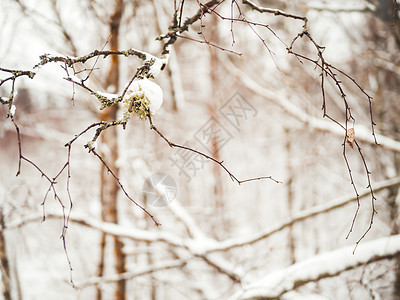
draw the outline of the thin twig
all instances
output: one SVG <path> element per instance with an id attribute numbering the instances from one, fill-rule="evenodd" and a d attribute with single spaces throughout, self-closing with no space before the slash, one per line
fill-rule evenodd
<path id="1" fill-rule="evenodd" d="M 68 160 L 63 166 L 54 178 L 52 178 L 45 173 L 38 165 L 29 159 L 24 156 L 22 152 L 22 146 L 20 130 L 13 117 L 10 118 L 15 127 L 17 133 L 18 147 L 18 170 L 16 176 L 19 176 L 21 173 L 21 168 L 22 160 L 33 166 L 41 175 L 41 177 L 45 178 L 49 183 L 49 187 L 44 196 L 42 203 L 41 203 L 43 210 L 42 222 L 44 222 L 46 218 L 45 209 L 45 203 L 48 196 L 50 192 L 52 192 L 56 201 L 60 204 L 62 211 L 63 221 L 63 225 L 62 232 L 60 238 L 62 239 L 63 247 L 69 267 L 70 273 L 70 281 L 73 287 L 74 285 L 72 274 L 72 263 L 70 258 L 68 252 L 66 244 L 66 234 L 67 232 L 69 219 L 73 204 L 72 199 L 69 188 L 70 170 L 70 145 L 68 152 Z M 62 201 L 58 194 L 55 186 L 57 182 L 57 178 L 61 176 L 61 174 L 67 169 L 67 193 L 69 198 L 70 204 L 70 208 L 67 216 L 65 213 L 65 206 Z"/>
<path id="2" fill-rule="evenodd" d="M 171 148 L 179 148 L 196 153 L 212 161 L 220 166 L 229 175 L 232 180 L 233 181 L 238 183 L 239 185 L 246 182 L 268 179 L 273 181 L 277 183 L 282 183 L 282 182 L 275 179 L 271 176 L 266 176 L 247 179 L 243 180 L 239 180 L 234 174 L 229 171 L 227 167 L 223 164 L 224 162 L 225 161 L 220 161 L 211 156 L 208 155 L 202 152 L 189 147 L 177 144 L 170 141 L 164 136 L 161 132 L 153 123 L 150 114 L 148 114 L 148 117 L 150 125 L 150 129 L 154 130 Z"/>
<path id="3" fill-rule="evenodd" d="M 106 168 L 108 171 L 113 177 L 126 197 L 131 201 L 137 206 L 151 218 L 156 226 L 160 226 L 161 225 L 149 211 L 137 202 L 132 198 L 130 196 L 126 190 L 125 189 L 120 180 L 110 168 L 108 165 L 101 156 L 94 150 L 96 149 L 91 149 L 90 152 L 92 152 L 101 162 Z"/>

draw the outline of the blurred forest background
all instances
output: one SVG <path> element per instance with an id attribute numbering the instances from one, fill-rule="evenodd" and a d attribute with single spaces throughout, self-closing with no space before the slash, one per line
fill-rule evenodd
<path id="1" fill-rule="evenodd" d="M 44 1 L 1 0 L 0 8 L 0 80 L 13 75 L 3 69 L 36 71 L 34 79 L 23 76 L 0 84 L 2 103 L 6 103 L 15 82 L 13 104 L 17 108 L 13 120 L 20 130 L 23 159 L 19 159 L 17 130 L 8 116 L 10 105 L 0 105 L 0 250 L 2 293 L 5 299 L 303 299 L 400 299 L 399 189 L 400 185 L 400 24 L 397 0 L 342 1 L 274 0 L 237 1 L 119 0 Z M 101 120 L 114 121 L 119 113 L 117 105 L 101 111 L 97 98 L 67 79 L 63 63 L 49 63 L 34 69 L 43 54 L 78 57 L 96 50 L 123 50 L 134 48 L 160 57 L 169 38 L 155 39 L 171 32 L 178 38 L 171 45 L 169 63 L 154 80 L 163 89 L 164 103 L 152 119 L 156 127 L 172 142 L 195 149 L 224 162 L 224 166 L 240 180 L 262 176 L 271 176 L 282 183 L 267 179 L 236 184 L 221 166 L 193 152 L 171 147 L 149 126 L 148 120 L 131 119 L 125 130 L 119 125 L 102 132 L 97 149 L 132 198 L 146 208 L 162 226 L 156 226 L 146 213 L 128 199 L 102 162 L 83 147 L 96 133 L 92 128 L 72 145 L 69 159 L 65 144 L 90 125 Z M 82 79 L 90 74 L 87 84 L 92 90 L 120 94 L 142 63 L 137 57 L 112 55 L 99 58 L 93 70 L 94 59 L 76 66 L 76 77 Z M 146 177 L 159 172 L 169 174 L 177 183 L 176 199 L 167 207 L 155 207 L 147 204 L 142 190 Z M 319 53 L 329 65 L 339 68 L 336 82 L 321 72 Z M 354 126 L 356 142 L 363 150 L 344 144 L 346 129 Z M 378 147 L 371 132 L 370 103 L 364 92 L 371 96 Z M 57 198 L 45 176 L 53 179 L 62 170 L 56 181 Z M 68 225 L 64 216 L 70 209 L 69 191 L 73 204 Z M 354 120 L 346 120 L 346 105 L 350 106 Z M 352 229 L 352 224 L 357 210 L 357 192 L 361 203 Z M 176 34 L 187 20 L 192 21 L 190 26 Z M 323 97 L 329 117 L 323 118 Z M 371 214 L 375 217 L 370 231 L 360 240 L 371 224 Z M 308 33 L 321 48 L 316 47 L 307 37 Z M 16 176 L 20 160 L 22 173 Z M 373 214 L 371 204 L 375 204 L 377 214 Z M 345 102 L 338 83 L 347 97 Z"/>

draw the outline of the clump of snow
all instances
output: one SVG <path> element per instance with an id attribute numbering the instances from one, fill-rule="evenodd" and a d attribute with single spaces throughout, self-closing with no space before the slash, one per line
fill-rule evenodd
<path id="1" fill-rule="evenodd" d="M 16 110 L 16 106 L 14 105 L 13 104 L 9 110 L 9 113 L 8 113 L 10 117 L 13 117 L 15 114 Z"/>
<path id="2" fill-rule="evenodd" d="M 62 58 L 67 58 L 69 57 L 65 55 L 60 53 L 55 52 L 53 53 L 47 53 L 43 55 L 45 56 L 49 59 L 53 59 L 61 57 Z M 71 57 L 69 58 L 73 58 L 75 57 Z"/>
<path id="3" fill-rule="evenodd" d="M 124 97 L 123 101 L 124 120 L 128 121 L 132 113 L 134 113 L 140 117 L 138 118 L 145 119 L 147 116 L 148 109 L 152 115 L 161 107 L 163 100 L 163 93 L 161 87 L 157 84 L 151 81 L 146 78 L 142 79 L 133 81 L 131 87 L 127 92 Z"/>
<path id="4" fill-rule="evenodd" d="M 160 58 L 158 58 L 152 55 L 148 54 L 146 54 L 146 58 L 145 63 L 147 63 L 151 64 L 150 68 L 148 73 L 149 77 L 154 77 L 158 75 L 166 64 L 168 63 L 169 58 L 169 54 L 166 54 L 164 55 Z"/>
<path id="5" fill-rule="evenodd" d="M 118 98 L 118 94 L 112 93 L 108 93 L 100 91 L 97 91 L 96 93 L 101 96 L 109 99 L 113 99 Z"/>

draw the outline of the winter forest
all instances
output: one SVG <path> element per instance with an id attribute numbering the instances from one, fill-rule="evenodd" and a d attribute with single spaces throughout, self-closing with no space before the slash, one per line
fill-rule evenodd
<path id="1" fill-rule="evenodd" d="M 0 266 L 2 299 L 342 299 L 400 299 L 400 13 L 398 0 L 313 1 L 309 0 L 70 0 L 0 0 Z"/>

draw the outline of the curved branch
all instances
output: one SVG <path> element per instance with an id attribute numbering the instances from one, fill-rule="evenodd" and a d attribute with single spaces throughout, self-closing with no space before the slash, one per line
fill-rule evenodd
<path id="1" fill-rule="evenodd" d="M 220 161 L 211 156 L 206 154 L 202 152 L 189 147 L 177 144 L 169 141 L 155 126 L 152 121 L 150 114 L 148 114 L 148 117 L 150 125 L 150 129 L 154 130 L 171 148 L 180 148 L 200 155 L 213 162 L 217 164 L 229 175 L 232 180 L 233 181 L 238 183 L 239 185 L 246 182 L 262 180 L 267 179 L 274 181 L 276 183 L 282 183 L 282 182 L 275 179 L 271 176 L 266 176 L 244 179 L 245 180 L 240 180 L 232 173 L 229 170 L 223 163 L 224 163 L 224 161 Z"/>
<path id="2" fill-rule="evenodd" d="M 352 255 L 352 246 L 342 248 L 315 256 L 297 263 L 279 271 L 271 273 L 257 281 L 243 287 L 244 292 L 239 293 L 232 299 L 253 299 L 257 297 L 264 297 L 270 299 L 278 299 L 286 293 L 294 290 L 308 283 L 318 281 L 322 279 L 337 276 L 342 273 L 359 267 L 368 264 L 382 260 L 395 258 L 400 252 L 400 235 L 386 237 L 371 241 L 359 246 L 357 255 Z"/>
<path id="3" fill-rule="evenodd" d="M 276 92 L 262 86 L 247 74 L 237 68 L 229 59 L 226 55 L 220 54 L 220 58 L 223 62 L 223 66 L 233 75 L 238 78 L 249 90 L 275 104 L 283 109 L 293 117 L 313 128 L 321 131 L 328 132 L 343 137 L 344 131 L 344 126 L 340 127 L 336 126 L 330 122 L 319 118 L 314 117 L 303 110 L 291 102 L 290 100 L 292 96 L 283 92 Z M 392 138 L 376 133 L 376 139 L 379 140 L 379 145 L 384 148 L 396 152 L 400 152 L 400 142 Z M 373 145 L 375 144 L 375 140 L 371 140 L 371 131 L 362 125 L 357 125 L 357 140 Z"/>
<path id="4" fill-rule="evenodd" d="M 152 265 L 141 268 L 133 272 L 127 272 L 100 277 L 96 277 L 90 278 L 85 281 L 78 283 L 76 283 L 75 288 L 82 289 L 92 285 L 111 283 L 117 282 L 121 280 L 130 280 L 134 278 L 166 270 L 184 267 L 187 263 L 187 260 L 179 259 L 177 260 L 168 261 L 166 262 L 156 263 Z"/>
<path id="5" fill-rule="evenodd" d="M 280 231 L 291 226 L 296 223 L 307 220 L 312 217 L 337 209 L 354 202 L 358 198 L 353 194 L 330 201 L 323 205 L 316 206 L 310 209 L 300 212 L 296 215 L 280 224 L 275 225 L 261 232 L 239 238 L 228 239 L 219 243 L 213 248 L 208 248 L 207 253 L 219 251 L 225 251 L 231 249 L 253 244 L 267 238 Z M 373 190 L 376 192 L 383 190 L 390 187 L 400 186 L 400 176 L 392 179 L 378 183 Z M 361 198 L 370 195 L 370 188 L 366 188 L 359 193 L 359 198 Z"/>

